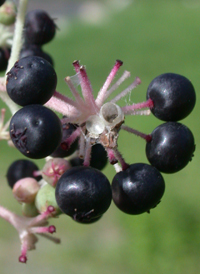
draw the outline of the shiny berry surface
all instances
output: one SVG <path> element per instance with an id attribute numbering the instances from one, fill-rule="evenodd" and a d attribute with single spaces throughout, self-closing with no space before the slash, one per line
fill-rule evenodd
<path id="1" fill-rule="evenodd" d="M 60 143 L 62 136 L 62 127 L 59 119 L 55 113 L 49 109 L 41 105 L 29 105 L 24 107 L 15 113 L 11 120 L 10 125 L 10 136 L 14 144 L 19 151 L 27 157 L 36 159 L 45 157 L 51 154 L 57 147 Z"/>
<path id="2" fill-rule="evenodd" d="M 105 175 L 99 171 L 90 167 L 73 167 L 64 173 L 57 183 L 56 190 L 56 200 L 58 205 L 63 212 L 68 215 L 72 217 L 76 221 L 85 223 L 92 222 L 92 220 L 97 218 L 107 211 L 111 203 L 112 196 L 110 183 Z"/>
<path id="3" fill-rule="evenodd" d="M 189 128 L 184 125 L 180 123 L 174 122 L 169 122 L 162 124 L 153 130 L 151 134 L 151 141 L 147 142 L 146 147 L 146 154 L 149 161 L 155 167 L 162 172 L 169 173 L 173 173 L 178 171 L 182 169 L 192 160 L 193 154 L 195 150 L 195 144 L 194 137 L 192 133 Z"/>
<path id="4" fill-rule="evenodd" d="M 7 74 L 7 78 L 6 87 L 8 94 L 13 101 L 18 105 L 25 106 L 31 104 L 44 104 L 50 99 L 54 92 L 57 84 L 57 77 L 56 73 L 54 69 L 49 62 L 42 58 L 37 56 L 27 56 L 17 61 L 10 71 Z"/>
<path id="5" fill-rule="evenodd" d="M 195 91 L 193 86 L 191 82 L 185 77 L 181 75 L 173 73 L 166 73 L 160 75 L 154 79 L 153 79 L 148 88 L 147 93 L 147 99 L 151 99 L 154 105 L 151 109 L 152 113 L 159 119 L 166 121 L 178 121 L 184 118 L 190 114 L 193 109 L 195 105 L 196 99 Z"/>
<path id="6" fill-rule="evenodd" d="M 122 211 L 128 214 L 139 214 L 150 211 L 150 209 L 155 207 L 160 201 L 164 193 L 165 187 L 165 183 L 163 178 L 159 171 L 151 165 L 140 163 L 130 165 L 127 169 L 116 174 L 113 179 L 112 184 L 112 194 L 113 200 L 116 206 Z"/>

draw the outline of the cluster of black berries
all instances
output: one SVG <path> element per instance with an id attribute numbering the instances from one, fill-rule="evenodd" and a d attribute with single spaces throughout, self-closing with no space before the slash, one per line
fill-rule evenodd
<path id="1" fill-rule="evenodd" d="M 11 118 L 11 138 L 18 149 L 25 155 L 31 158 L 41 158 L 45 157 L 53 152 L 61 141 L 62 133 L 61 122 L 55 113 L 42 105 L 51 98 L 55 90 L 57 82 L 57 77 L 55 71 L 49 62 L 42 58 L 37 56 L 29 56 L 23 58 L 16 62 L 14 66 L 7 74 L 7 85 L 6 85 L 8 94 L 13 101 L 23 107 Z"/>
<path id="2" fill-rule="evenodd" d="M 196 100 L 195 90 L 191 82 L 186 78 L 180 75 L 171 73 L 166 74 L 163 74 L 155 78 L 150 84 L 147 91 L 147 98 L 152 100 L 154 105 L 151 110 L 154 115 L 159 119 L 167 122 L 157 127 L 151 134 L 151 139 L 146 146 L 146 154 L 150 163 L 163 173 L 174 173 L 184 168 L 192 158 L 195 147 L 193 134 L 184 124 L 176 122 L 188 116 L 194 108 Z"/>
<path id="3" fill-rule="evenodd" d="M 140 214 L 144 212 L 148 212 L 158 204 L 164 193 L 165 187 L 165 182 L 160 172 L 173 173 L 178 171 L 185 167 L 192 158 L 195 149 L 194 138 L 190 130 L 184 125 L 176 121 L 184 118 L 191 112 L 194 107 L 196 98 L 194 89 L 190 81 L 186 78 L 176 74 L 169 73 L 158 76 L 150 83 L 147 93 L 147 99 L 152 100 L 153 104 L 151 111 L 158 118 L 167 121 L 167 122 L 159 126 L 149 135 L 147 135 L 146 154 L 151 165 L 140 163 L 129 165 L 123 170 L 117 173 L 114 178 L 111 187 L 104 173 L 97 170 L 103 168 L 107 162 L 107 158 L 105 150 L 102 145 L 98 144 L 92 147 L 92 151 L 91 167 L 81 166 L 83 161 L 77 157 L 70 160 L 70 165 L 77 167 L 68 168 L 63 174 L 59 176 L 54 184 L 57 204 L 62 211 L 77 221 L 83 223 L 92 223 L 98 220 L 109 207 L 112 198 L 119 209 L 129 214 Z M 17 103 L 25 106 L 21 109 L 12 117 L 10 125 L 10 135 L 13 142 L 18 149 L 25 155 L 31 158 L 42 158 L 49 155 L 58 159 L 70 156 L 77 149 L 78 141 L 74 142 L 72 146 L 68 148 L 67 141 L 74 132 L 79 125 L 67 124 L 61 120 L 50 110 L 39 103 L 45 103 L 45 100 L 41 102 L 42 94 L 37 95 L 37 90 L 31 89 L 31 83 L 36 83 L 34 68 L 38 69 L 38 65 L 34 67 L 33 59 L 41 62 L 42 59 L 38 57 L 27 57 L 18 61 L 8 74 L 7 83 L 7 90 L 12 99 Z M 42 74 L 53 75 L 46 68 Z M 23 72 L 27 65 L 33 73 L 28 73 L 28 68 Z M 23 102 L 28 97 L 30 100 L 29 104 Z M 14 174 L 17 171 L 8 172 L 8 179 L 10 173 Z M 43 88 L 44 94 L 45 98 L 45 88 Z M 32 66 L 27 61 L 31 61 Z M 25 80 L 21 81 L 25 75 Z M 36 99 L 30 96 L 34 95 Z M 22 171 L 22 177 L 25 177 Z M 52 95 L 52 91 L 48 94 Z"/>
<path id="4" fill-rule="evenodd" d="M 12 117 L 11 128 L 11 134 L 14 144 L 20 149 L 22 153 L 31 158 L 41 158 L 45 157 L 53 152 L 61 141 L 62 131 L 60 120 L 58 118 L 51 110 L 42 106 L 44 104 L 50 99 L 55 91 L 57 83 L 57 76 L 54 69 L 50 63 L 53 63 L 51 58 L 47 54 L 42 51 L 41 46 L 46 43 L 52 40 L 55 35 L 56 27 L 53 21 L 45 11 L 39 10 L 34 10 L 27 13 L 25 21 L 24 32 L 24 45 L 19 60 L 15 63 L 13 67 L 7 74 L 7 81 L 6 86 L 8 94 L 15 103 L 24 107 Z"/>
<path id="5" fill-rule="evenodd" d="M 51 64 L 40 54 L 36 56 L 41 49 L 41 45 L 48 42 L 54 37 L 56 27 L 53 21 L 45 12 L 38 10 L 27 13 L 24 35 L 25 40 L 24 47 L 21 53 L 21 58 L 28 50 L 34 53 L 19 59 L 7 74 L 6 88 L 11 99 L 22 108 L 14 114 L 10 122 L 10 137 L 17 149 L 25 156 L 36 159 L 52 156 L 40 173 L 30 162 L 24 161 L 16 162 L 9 169 L 7 175 L 9 184 L 13 187 L 16 182 L 21 186 L 22 182 L 18 183 L 22 178 L 41 176 L 51 187 L 41 186 L 34 188 L 38 184 L 33 183 L 34 195 L 31 194 L 31 199 L 25 198 L 26 204 L 32 203 L 38 209 L 33 211 L 40 213 L 44 210 L 42 204 L 57 206 L 65 213 L 70 216 L 76 221 L 82 223 L 92 223 L 100 219 L 110 206 L 112 198 L 119 209 L 128 214 L 139 214 L 148 212 L 160 202 L 165 190 L 165 182 L 160 172 L 169 173 L 174 173 L 184 168 L 192 158 L 195 148 L 193 133 L 184 125 L 178 122 L 190 114 L 194 107 L 196 98 L 193 86 L 189 80 L 181 75 L 170 73 L 163 74 L 155 78 L 150 84 L 147 91 L 147 105 L 155 116 L 165 122 L 154 130 L 151 134 L 144 137 L 146 141 L 146 155 L 151 165 L 142 163 L 127 165 L 116 149 L 116 139 L 124 121 L 123 109 L 112 103 L 103 105 L 99 110 L 90 93 L 90 85 L 84 67 L 79 67 L 77 60 L 73 64 L 82 81 L 84 99 L 88 99 L 91 103 L 91 113 L 87 114 L 88 109 L 83 100 L 70 83 L 70 79 L 67 80 L 77 100 L 74 102 L 56 91 L 57 78 L 56 73 Z M 100 170 L 107 164 L 107 152 L 111 163 L 115 165 L 120 158 L 122 167 L 114 177 L 111 186 L 105 175 Z M 67 123 L 68 117 L 59 118 L 53 111 L 46 107 L 51 100 L 51 106 L 62 106 L 63 101 L 71 110 L 71 119 L 73 123 Z M 71 157 L 70 162 L 62 159 L 70 156 L 83 145 L 81 140 L 85 141 L 86 161 L 88 152 L 92 155 L 89 163 L 77 157 Z M 25 196 L 14 187 L 15 196 L 19 199 Z M 118 156 L 111 161 L 112 150 Z M 83 105 L 80 114 L 78 110 L 78 103 Z M 122 62 L 117 60 L 116 66 L 121 66 Z M 83 138 L 76 138 L 82 134 Z M 124 113 L 129 111 L 124 108 Z M 39 195 L 41 189 L 43 193 Z M 51 200 L 47 201 L 51 195 Z"/>
<path id="6" fill-rule="evenodd" d="M 110 88 L 110 86 L 123 62 L 118 59 L 95 99 L 92 88 L 84 66 L 77 61 L 72 62 L 76 73 L 76 80 L 80 85 L 81 93 L 72 82 L 74 78 L 67 76 L 65 80 L 74 98 L 72 99 L 56 91 L 57 77 L 51 56 L 43 51 L 42 46 L 53 39 L 57 28 L 54 21 L 44 10 L 34 10 L 27 13 L 23 31 L 23 46 L 20 53 L 19 59 L 14 65 L 7 73 L 6 86 L 7 94 L 15 104 L 14 109 L 21 108 L 11 117 L 9 135 L 7 131 L 7 124 L 3 126 L 5 110 L 2 110 L 1 125 L 1 137 L 12 142 L 17 149 L 25 156 L 32 159 L 38 159 L 45 158 L 45 163 L 41 171 L 32 160 L 21 159 L 12 163 L 7 171 L 7 181 L 13 192 L 14 197 L 22 206 L 22 216 L 17 215 L 0 205 L 0 216 L 9 222 L 18 231 L 21 242 L 21 254 L 18 261 L 25 263 L 27 259 L 27 251 L 35 248 L 38 233 L 55 233 L 55 226 L 48 226 L 47 219 L 65 213 L 78 223 L 90 224 L 100 220 L 110 206 L 112 199 L 120 210 L 128 214 L 135 215 L 148 212 L 160 202 L 165 190 L 165 182 L 161 173 L 174 173 L 180 171 L 191 161 L 195 148 L 194 134 L 187 127 L 179 122 L 190 114 L 195 105 L 196 98 L 193 85 L 188 79 L 180 75 L 172 73 L 163 74 L 155 78 L 149 85 L 145 102 L 120 107 L 116 103 L 141 83 L 138 77 L 126 88 L 109 101 L 109 97 L 131 73 L 126 71 Z M 146 155 L 150 164 L 142 163 L 127 164 L 118 149 L 117 141 L 121 130 L 127 131 L 143 138 L 146 142 Z M 151 113 L 164 122 L 148 135 L 140 132 L 125 125 L 125 115 L 147 115 Z M 4 47 L 0 48 L 0 71 L 6 69 L 10 52 L 8 45 L 13 43 L 6 40 Z M 2 18 L 0 8 L 0 24 L 10 25 L 14 23 L 15 17 L 15 6 L 2 10 L 10 13 Z M 111 184 L 102 171 L 108 162 L 114 166 L 116 173 Z M 59 239 L 47 235 L 46 238 L 58 243 Z M 5 92 L 5 79 L 2 77 L 1 88 Z M 8 2 L 0 1 L 2 8 Z M 62 115 L 61 119 L 56 115 L 54 110 Z M 11 54 L 11 62 L 15 58 L 15 54 Z M 19 35 L 22 31 L 18 25 Z M 8 33 L 4 37 L 10 37 Z"/>
<path id="7" fill-rule="evenodd" d="M 36 159 L 45 157 L 49 155 L 57 159 L 66 157 L 74 153 L 78 146 L 78 139 L 69 148 L 65 142 L 76 129 L 76 125 L 68 123 L 62 122 L 53 111 L 43 105 L 49 100 L 56 91 L 57 77 L 56 73 L 51 64 L 46 60 L 40 56 L 36 56 L 39 50 L 41 45 L 49 41 L 54 37 L 55 31 L 55 25 L 48 15 L 44 11 L 36 10 L 28 13 L 26 17 L 24 34 L 26 49 L 35 48 L 34 54 L 21 58 L 16 62 L 11 70 L 7 74 L 6 88 L 9 96 L 15 103 L 23 107 L 13 115 L 10 124 L 10 136 L 14 144 L 19 151 L 27 157 Z M 32 177 L 36 179 L 41 177 L 32 175 L 39 169 L 30 161 L 20 160 L 13 163 L 10 167 L 7 173 L 7 178 L 10 186 L 13 187 L 19 180 L 21 188 L 21 179 Z M 107 164 L 107 156 L 103 147 L 99 144 L 92 148 L 91 161 L 91 166 L 101 169 Z M 29 199 L 25 198 L 28 203 L 23 203 L 23 213 L 27 216 L 34 216 L 36 212 L 41 213 L 38 207 L 36 209 L 31 200 L 31 208 L 30 206 Z M 106 196 L 109 196 L 106 207 L 106 211 L 111 202 L 111 192 L 110 185 L 105 176 L 93 169 L 94 176 L 101 174 L 102 179 L 104 177 L 105 185 L 109 192 Z M 71 159 L 71 166 L 82 166 L 83 162 L 80 158 L 75 157 Z M 44 171 L 43 174 L 48 181 L 49 174 Z M 102 184 L 98 185 L 96 181 L 97 191 L 99 191 Z M 77 212 L 77 220 L 83 216 Z M 54 187 L 57 182 L 57 176 L 54 182 Z M 20 55 L 24 54 L 24 47 Z M 59 177 L 62 174 L 59 168 Z M 55 161 L 51 164 L 55 167 Z M 89 213 L 86 218 L 90 218 Z M 102 214 L 105 209 L 100 211 Z M 61 169 L 63 164 L 61 160 Z M 97 199 L 96 203 L 100 203 Z M 87 206 L 91 207 L 91 203 Z M 95 202 L 95 197 L 92 198 Z"/>
<path id="8" fill-rule="evenodd" d="M 156 127 L 151 134 L 146 137 L 146 155 L 151 165 L 143 164 L 132 164 L 127 170 L 117 173 L 113 180 L 112 187 L 113 195 L 113 199 L 116 205 L 123 211 L 129 214 L 139 214 L 149 210 L 157 205 L 164 193 L 165 185 L 163 178 L 160 172 L 167 173 L 172 173 L 177 172 L 184 168 L 192 159 L 195 148 L 194 136 L 189 128 L 177 121 L 182 119 L 189 115 L 195 106 L 196 98 L 194 87 L 188 79 L 180 75 L 172 73 L 166 73 L 155 78 L 150 84 L 147 91 L 147 99 L 152 100 L 153 104 L 151 111 L 157 118 L 167 122 Z"/>
<path id="9" fill-rule="evenodd" d="M 43 58 L 53 65 L 54 63 L 52 57 L 47 53 L 43 51 L 42 46 L 47 43 L 51 41 L 54 37 L 56 33 L 56 25 L 50 17 L 45 11 L 37 9 L 38 10 L 33 10 L 27 13 L 25 20 L 23 39 L 24 39 L 23 46 L 20 53 L 20 59 L 24 57 L 31 56 L 38 56 Z M 15 7 L 14 3 L 8 3 L 4 1 L 1 1 L 0 6 L 2 6 L 0 9 L 0 24 L 8 26 L 14 24 L 15 20 L 16 10 L 15 12 L 16 7 Z M 10 56 L 10 43 L 8 46 L 3 40 L 3 44 L 0 48 L 0 71 L 5 71 L 7 67 Z"/>

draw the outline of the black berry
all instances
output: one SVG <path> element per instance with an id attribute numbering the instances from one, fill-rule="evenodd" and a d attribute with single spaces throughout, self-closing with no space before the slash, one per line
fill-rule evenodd
<path id="1" fill-rule="evenodd" d="M 95 144 L 92 148 L 91 157 L 90 166 L 99 170 L 101 170 L 105 167 L 108 162 L 107 152 L 106 151 L 104 147 L 100 144 Z"/>
<path id="2" fill-rule="evenodd" d="M 151 99 L 154 105 L 151 110 L 154 115 L 159 119 L 166 121 L 177 121 L 182 119 L 189 115 L 193 109 L 195 105 L 196 99 L 195 91 L 193 85 L 188 79 L 183 76 L 177 74 L 171 73 L 165 73 L 155 78 L 150 84 L 147 91 L 147 99 Z"/>
<path id="3" fill-rule="evenodd" d="M 174 122 L 168 122 L 161 125 L 154 129 L 154 130 L 151 134 L 151 141 L 147 142 L 146 147 L 146 154 L 149 161 L 155 167 L 162 172 L 169 173 L 173 173 L 178 171 L 184 168 L 192 158 L 195 148 L 194 138 L 192 132 L 184 125 L 180 123 Z"/>
<path id="4" fill-rule="evenodd" d="M 92 222 L 99 218 L 102 214 L 106 212 L 110 205 L 112 197 L 111 188 L 110 184 L 108 180 L 104 174 L 97 170 L 90 167 L 73 167 L 64 173 L 59 180 L 56 186 L 56 200 L 59 207 L 64 213 L 70 216 L 75 220 L 79 222 L 86 223 Z"/>
<path id="5" fill-rule="evenodd" d="M 91 155 L 90 166 L 99 170 L 101 170 L 105 167 L 108 162 L 108 159 L 107 154 L 104 148 L 101 144 L 96 144 L 92 146 Z M 75 158 L 71 158 L 70 161 L 71 166 L 82 166 L 84 161 L 78 157 L 73 157 Z"/>
<path id="6" fill-rule="evenodd" d="M 42 45 L 49 42 L 50 41 L 54 38 L 56 31 L 56 26 L 54 22 L 46 12 L 42 10 L 36 9 L 38 10 L 33 10 L 27 13 L 25 20 L 24 31 L 24 33 L 25 41 L 33 44 Z"/>
<path id="7" fill-rule="evenodd" d="M 51 154 L 57 147 L 60 143 L 62 136 L 62 126 L 59 119 L 55 113 L 49 109 L 41 105 L 29 105 L 24 107 L 15 113 L 11 120 L 10 125 L 10 135 L 13 142 L 16 147 L 21 153 L 30 158 L 43 158 Z"/>
<path id="8" fill-rule="evenodd" d="M 33 162 L 29 160 L 24 159 L 20 159 L 13 162 L 9 167 L 6 175 L 8 183 L 11 188 L 13 188 L 14 184 L 19 180 L 23 178 L 30 177 L 34 178 L 38 181 L 42 179 L 42 177 L 40 176 L 34 176 L 34 171 L 37 171 L 38 169 L 37 165 Z"/>
<path id="9" fill-rule="evenodd" d="M 12 69 L 7 73 L 7 79 L 6 86 L 8 94 L 13 101 L 21 106 L 25 106 L 31 104 L 44 104 L 50 99 L 54 92 L 56 87 L 57 81 L 57 77 L 56 73 L 54 69 L 49 62 L 42 58 L 37 56 L 29 56 L 23 58 L 16 62 Z"/>
<path id="10" fill-rule="evenodd" d="M 129 168 L 116 174 L 112 182 L 112 194 L 113 200 L 117 207 L 124 212 L 128 214 L 140 214 L 146 212 L 148 212 L 157 205 L 160 201 L 164 193 L 165 187 L 164 179 L 158 170 L 154 167 L 147 164 L 137 163 L 129 166 Z"/>

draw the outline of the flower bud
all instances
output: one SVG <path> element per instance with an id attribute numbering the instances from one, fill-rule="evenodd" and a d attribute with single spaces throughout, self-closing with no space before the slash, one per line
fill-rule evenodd
<path id="1" fill-rule="evenodd" d="M 13 188 L 13 194 L 15 198 L 18 202 L 29 203 L 33 203 L 35 199 L 37 193 L 40 188 L 40 187 L 38 183 L 35 179 L 30 177 L 26 177 L 26 178 L 21 179 L 16 182 Z"/>
<path id="2" fill-rule="evenodd" d="M 45 181 L 51 185 L 51 186 L 55 187 L 57 183 L 57 182 L 63 173 L 71 167 L 69 162 L 66 160 L 62 158 L 52 158 L 54 159 L 50 159 L 44 166 L 42 170 L 42 175 Z"/>
<path id="3" fill-rule="evenodd" d="M 14 2 L 10 1 L 6 1 L 0 8 L 0 23 L 7 26 L 11 25 L 15 22 L 16 14 L 16 4 L 15 6 Z"/>

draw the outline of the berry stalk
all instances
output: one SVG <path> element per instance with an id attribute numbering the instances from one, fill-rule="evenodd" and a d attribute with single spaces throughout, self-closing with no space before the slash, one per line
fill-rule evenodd
<path id="1" fill-rule="evenodd" d="M 22 46 L 22 36 L 24 25 L 25 17 L 27 8 L 28 0 L 19 0 L 18 10 L 16 19 L 14 35 L 13 44 L 11 52 L 11 55 L 8 63 L 7 72 L 10 70 L 19 57 L 20 50 Z"/>

